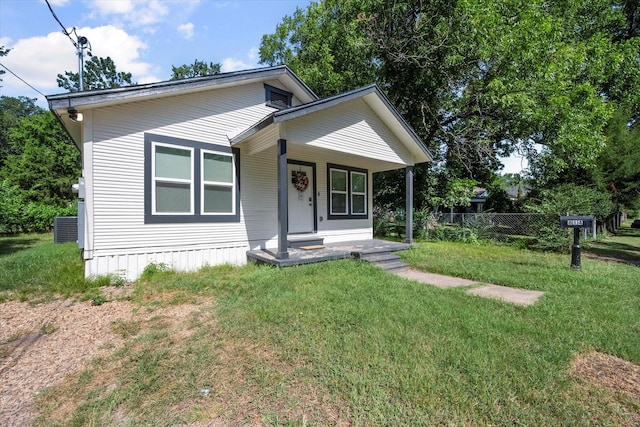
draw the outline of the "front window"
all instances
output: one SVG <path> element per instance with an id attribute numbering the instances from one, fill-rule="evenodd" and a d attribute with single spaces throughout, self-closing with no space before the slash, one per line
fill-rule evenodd
<path id="1" fill-rule="evenodd" d="M 368 182 L 368 171 L 363 169 L 336 165 L 328 165 L 328 182 L 329 206 L 328 219 L 360 219 L 367 218 L 368 194 L 367 196 Z"/>
<path id="2" fill-rule="evenodd" d="M 239 150 L 231 147 L 159 135 L 145 134 L 145 170 L 144 174 L 145 186 L 145 223 L 228 222 L 239 222 L 239 167 L 240 163 Z"/>

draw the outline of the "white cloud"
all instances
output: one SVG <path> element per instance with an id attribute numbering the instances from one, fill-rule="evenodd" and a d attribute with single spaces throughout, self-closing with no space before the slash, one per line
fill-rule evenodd
<path id="1" fill-rule="evenodd" d="M 254 61 L 259 58 L 258 57 L 259 53 L 259 49 L 256 47 L 252 47 L 249 51 L 247 55 L 250 60 Z"/>
<path id="2" fill-rule="evenodd" d="M 193 39 L 194 35 L 194 24 L 190 22 L 189 23 L 183 24 L 178 26 L 177 29 L 178 33 L 180 33 L 185 39 L 189 40 Z"/>
<path id="3" fill-rule="evenodd" d="M 95 10 L 90 16 L 95 19 L 97 16 L 110 17 L 114 17 L 136 27 L 142 27 L 154 24 L 160 22 L 163 18 L 169 14 L 169 8 L 158 0 L 143 1 L 121 0 L 93 0 L 92 4 Z"/>
<path id="4" fill-rule="evenodd" d="M 221 72 L 229 72 L 249 69 L 251 66 L 247 64 L 240 60 L 233 58 L 225 58 L 221 63 Z"/>
<path id="5" fill-rule="evenodd" d="M 50 94 L 64 91 L 56 85 L 56 76 L 67 71 L 78 72 L 78 62 L 75 48 L 67 37 L 60 32 L 54 32 L 47 35 L 18 40 L 15 44 L 5 45 L 12 50 L 8 55 L 2 58 L 2 62 L 19 76 L 41 91 Z M 92 47 L 93 55 L 101 57 L 111 57 L 116 65 L 118 71 L 131 72 L 133 81 L 140 83 L 159 80 L 154 74 L 151 64 L 141 61 L 140 54 L 147 48 L 146 44 L 137 37 L 130 35 L 122 29 L 111 26 L 102 26 L 97 28 L 84 27 L 77 30 L 78 34 L 87 37 Z M 34 92 L 8 73 L 3 75 L 2 89 L 3 95 L 14 96 L 22 95 L 35 96 Z"/>

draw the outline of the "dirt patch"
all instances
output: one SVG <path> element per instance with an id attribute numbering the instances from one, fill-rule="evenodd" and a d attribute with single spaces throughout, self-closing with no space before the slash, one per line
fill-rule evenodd
<path id="1" fill-rule="evenodd" d="M 29 425 L 35 416 L 32 406 L 35 398 L 43 389 L 55 384 L 71 374 L 77 373 L 84 369 L 90 360 L 107 356 L 124 344 L 124 337 L 115 326 L 147 319 L 158 314 L 140 310 L 129 301 L 112 301 L 98 306 L 92 305 L 91 301 L 78 302 L 69 299 L 39 304 L 11 301 L 0 304 L 0 425 L 7 427 Z M 181 323 L 196 306 L 183 306 L 166 308 L 163 314 L 173 323 Z M 108 293 L 112 297 L 126 295 L 127 289 L 120 288 Z"/>
<path id="2" fill-rule="evenodd" d="M 606 354 L 593 351 L 585 355 L 575 358 L 572 364 L 570 372 L 572 376 L 590 381 L 614 392 L 620 392 L 640 401 L 640 366 L 628 361 Z"/>

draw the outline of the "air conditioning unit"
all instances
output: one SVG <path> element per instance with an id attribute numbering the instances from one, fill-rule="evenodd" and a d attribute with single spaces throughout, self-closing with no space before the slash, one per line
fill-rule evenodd
<path id="1" fill-rule="evenodd" d="M 78 216 L 60 216 L 54 218 L 54 243 L 58 243 L 77 242 L 78 238 Z"/>

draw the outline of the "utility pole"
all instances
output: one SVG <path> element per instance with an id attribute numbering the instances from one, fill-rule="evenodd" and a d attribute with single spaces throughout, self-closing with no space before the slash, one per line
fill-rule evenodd
<path id="1" fill-rule="evenodd" d="M 77 36 L 77 42 L 75 43 L 77 50 L 78 59 L 79 79 L 79 91 L 84 91 L 84 56 L 83 52 L 86 48 L 89 43 L 87 38 L 83 36 Z"/>

